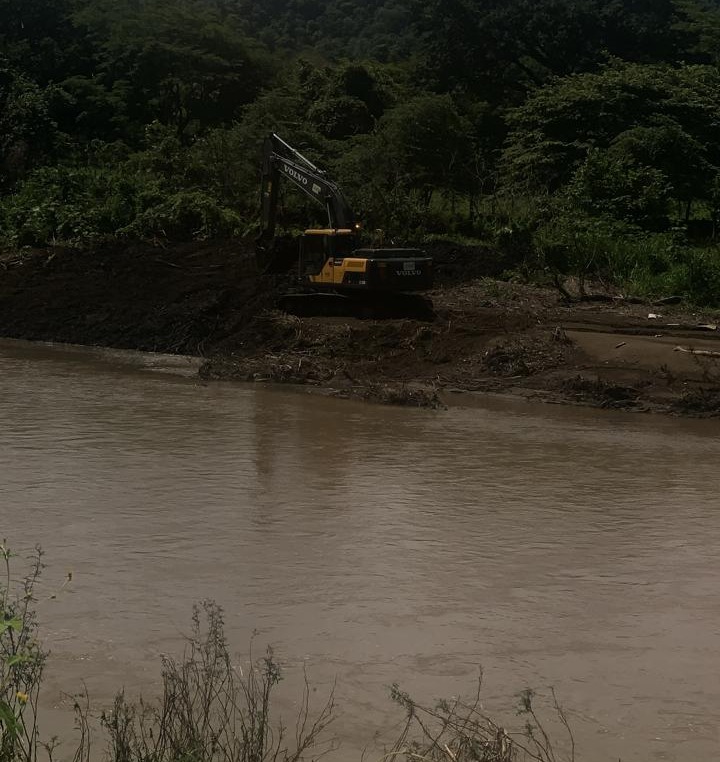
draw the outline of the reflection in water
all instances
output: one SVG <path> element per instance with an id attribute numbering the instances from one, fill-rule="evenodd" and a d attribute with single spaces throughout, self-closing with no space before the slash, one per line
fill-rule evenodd
<path id="1" fill-rule="evenodd" d="M 427 699 L 471 690 L 478 665 L 486 669 L 486 706 L 507 709 L 521 688 L 553 685 L 572 712 L 584 760 L 711 759 L 718 753 L 718 569 L 717 454 L 715 424 L 498 403 L 440 413 L 383 408 L 258 387 L 204 386 L 181 376 L 146 372 L 184 363 L 144 355 L 74 352 L 10 343 L 0 347 L 1 533 L 16 547 L 44 546 L 51 580 L 75 570 L 72 591 L 42 607 L 52 657 L 47 701 L 63 707 L 62 691 L 76 690 L 83 679 L 101 705 L 118 688 L 154 690 L 159 653 L 178 649 L 192 602 L 212 596 L 224 605 L 235 645 L 243 650 L 256 628 L 287 663 L 283 707 L 290 712 L 304 663 L 322 688 L 337 679 L 341 716 L 336 727 L 349 753 L 398 720 L 385 696 L 392 681 Z M 60 725 L 69 716 L 61 710 L 50 716 Z"/>

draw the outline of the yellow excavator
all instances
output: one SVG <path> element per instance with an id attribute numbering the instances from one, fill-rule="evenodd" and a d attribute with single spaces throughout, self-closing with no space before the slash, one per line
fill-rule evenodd
<path id="1" fill-rule="evenodd" d="M 433 259 L 418 248 L 381 248 L 363 247 L 360 238 L 360 225 L 339 187 L 329 179 L 325 172 L 274 133 L 266 137 L 263 153 L 261 197 L 261 233 L 258 239 L 258 246 L 266 261 L 273 259 L 274 251 L 279 185 L 282 177 L 327 209 L 328 227 L 306 230 L 300 238 L 297 260 L 296 288 L 282 297 L 279 304 L 281 309 L 299 315 L 321 314 L 348 315 L 363 317 L 414 317 L 420 319 L 433 319 L 432 301 L 418 293 L 433 287 Z"/>

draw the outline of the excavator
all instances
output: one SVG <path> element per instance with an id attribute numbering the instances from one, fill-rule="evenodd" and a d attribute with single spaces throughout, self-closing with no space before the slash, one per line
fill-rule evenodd
<path id="1" fill-rule="evenodd" d="M 257 244 L 262 260 L 269 265 L 279 259 L 276 244 L 276 227 L 279 185 L 282 177 L 326 209 L 328 227 L 306 230 L 300 239 L 294 288 L 281 297 L 278 306 L 285 311 L 297 315 L 349 315 L 359 317 L 412 317 L 429 321 L 434 317 L 432 302 L 420 293 L 432 287 L 433 279 L 433 259 L 421 250 L 412 248 L 385 248 L 363 247 L 360 235 L 361 226 L 341 190 L 324 171 L 273 132 L 264 140 L 261 188 L 261 231 Z"/>

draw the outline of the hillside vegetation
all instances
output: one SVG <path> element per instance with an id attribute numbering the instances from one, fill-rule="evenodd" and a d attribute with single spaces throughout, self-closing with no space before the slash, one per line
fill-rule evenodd
<path id="1" fill-rule="evenodd" d="M 333 173 L 369 229 L 383 229 L 397 241 L 443 236 L 482 241 L 508 254 L 511 269 L 525 277 L 575 276 L 580 286 L 593 278 L 640 297 L 680 293 L 703 305 L 720 302 L 720 260 L 715 242 L 720 201 L 720 5 L 704 0 L 297 0 L 0 0 L 0 241 L 8 249 L 54 245 L 95 247 L 124 240 L 182 241 L 250 235 L 257 229 L 259 154 L 263 136 L 273 129 Z M 289 188 L 283 193 L 282 223 L 287 227 L 302 226 L 322 214 Z"/>

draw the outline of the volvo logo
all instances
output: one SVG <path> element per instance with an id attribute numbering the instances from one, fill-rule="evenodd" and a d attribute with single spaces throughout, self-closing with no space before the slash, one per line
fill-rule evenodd
<path id="1" fill-rule="evenodd" d="M 296 170 L 288 165 L 283 163 L 283 169 L 285 173 L 291 177 L 304 185 L 308 185 L 308 178 L 304 176 Z"/>

